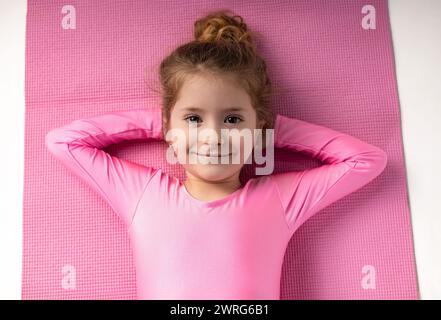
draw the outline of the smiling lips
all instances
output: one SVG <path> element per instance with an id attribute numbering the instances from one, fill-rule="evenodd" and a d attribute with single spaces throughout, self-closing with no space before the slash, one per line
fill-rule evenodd
<path id="1" fill-rule="evenodd" d="M 198 156 L 209 157 L 223 157 L 233 155 L 231 154 L 232 153 L 223 155 L 213 154 L 209 154 L 205 155 L 197 153 L 192 153 L 198 155 Z"/>

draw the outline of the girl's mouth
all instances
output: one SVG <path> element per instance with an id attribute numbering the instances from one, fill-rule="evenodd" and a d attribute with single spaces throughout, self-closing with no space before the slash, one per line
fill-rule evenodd
<path id="1" fill-rule="evenodd" d="M 198 156 L 210 158 L 208 157 L 219 157 L 219 158 L 223 157 L 227 157 L 233 154 L 231 153 L 223 155 L 221 153 L 220 155 L 216 154 L 211 154 L 207 155 L 196 153 L 192 153 Z"/>

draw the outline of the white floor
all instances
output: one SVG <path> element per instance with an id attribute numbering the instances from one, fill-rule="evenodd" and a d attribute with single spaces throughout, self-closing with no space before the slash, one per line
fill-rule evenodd
<path id="1" fill-rule="evenodd" d="M 437 200 L 441 193 L 441 80 L 441 1 L 435 0 L 390 0 L 389 2 L 393 42 L 396 62 L 405 154 L 405 161 L 407 166 L 408 186 L 414 237 L 414 241 L 419 285 L 422 299 L 441 299 L 441 205 Z"/>
<path id="2" fill-rule="evenodd" d="M 441 122 L 441 92 L 441 43 L 439 35 L 441 30 L 441 0 L 390 0 L 389 4 L 398 80 L 406 163 L 407 167 L 409 195 L 411 208 L 419 285 L 422 299 L 441 299 L 441 204 L 437 202 L 437 196 L 441 196 Z M 22 207 L 24 144 L 24 81 L 26 0 L 0 0 L 0 92 L 3 102 L 0 111 L 0 134 L 1 149 L 0 166 L 5 168 L 0 179 L 0 299 L 21 299 Z"/>

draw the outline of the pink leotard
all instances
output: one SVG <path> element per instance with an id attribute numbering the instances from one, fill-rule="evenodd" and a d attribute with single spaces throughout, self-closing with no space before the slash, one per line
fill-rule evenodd
<path id="1" fill-rule="evenodd" d="M 46 136 L 45 143 L 51 154 L 76 175 L 102 196 L 126 225 L 134 252 L 138 299 L 280 299 L 280 277 L 286 247 L 295 230 L 318 211 L 367 184 L 383 171 L 388 160 L 385 151 L 351 136 L 319 125 L 277 114 L 274 133 L 274 147 L 305 153 L 324 162 L 322 166 L 311 169 L 253 177 L 241 188 L 223 198 L 211 201 L 202 201 L 191 196 L 181 181 L 158 168 L 144 166 L 107 154 L 102 148 L 124 140 L 149 138 L 163 140 L 161 108 L 111 112 L 86 119 L 76 120 L 65 126 L 51 130 Z"/>

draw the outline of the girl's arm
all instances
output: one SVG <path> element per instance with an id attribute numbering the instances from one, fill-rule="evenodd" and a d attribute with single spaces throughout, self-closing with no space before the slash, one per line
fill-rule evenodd
<path id="1" fill-rule="evenodd" d="M 322 166 L 307 170 L 274 174 L 270 177 L 276 184 L 285 213 L 286 221 L 289 229 L 293 232 L 303 223 L 317 212 L 345 196 L 357 190 L 375 178 L 384 170 L 387 163 L 387 155 L 383 150 L 344 133 L 333 130 L 329 128 L 297 119 L 287 117 L 277 114 L 274 131 L 274 146 L 304 153 L 327 163 Z"/>
<path id="2" fill-rule="evenodd" d="M 162 117 L 160 108 L 150 108 L 125 111 L 115 111 L 84 119 L 76 120 L 64 126 L 50 130 L 45 137 L 45 145 L 51 154 L 74 174 L 83 180 L 87 185 L 100 194 L 119 216 L 127 226 L 130 226 L 138 202 L 144 189 L 152 176 L 158 169 L 141 165 L 116 157 L 112 156 L 101 149 L 109 145 L 128 140 L 153 138 L 158 140 L 163 139 L 162 128 Z"/>

